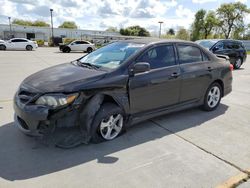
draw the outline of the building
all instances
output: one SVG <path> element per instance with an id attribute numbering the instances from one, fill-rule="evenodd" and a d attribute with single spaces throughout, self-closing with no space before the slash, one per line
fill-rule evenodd
<path id="1" fill-rule="evenodd" d="M 131 37 L 122 36 L 119 32 L 110 32 L 106 31 L 90 30 L 74 29 L 58 28 L 54 28 L 54 37 L 58 39 L 68 38 L 75 39 L 90 40 L 96 43 L 103 43 L 107 41 L 118 40 L 126 39 L 130 39 Z M 49 27 L 40 27 L 28 26 L 14 25 L 12 24 L 10 29 L 10 25 L 4 24 L 0 24 L 0 39 L 9 40 L 7 39 L 14 38 L 25 38 L 33 40 L 43 40 L 46 42 L 48 42 L 52 35 L 51 32 L 51 28 Z"/>

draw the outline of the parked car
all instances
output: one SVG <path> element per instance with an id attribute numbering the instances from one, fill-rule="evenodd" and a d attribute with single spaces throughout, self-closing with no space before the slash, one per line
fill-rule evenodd
<path id="1" fill-rule="evenodd" d="M 105 46 L 70 63 L 62 64 L 40 71 L 30 76 L 23 81 L 14 97 L 15 121 L 20 130 L 26 134 L 37 136 L 43 134 L 44 129 L 54 130 L 55 127 L 79 127 L 87 141 L 99 142 L 114 139 L 127 127 L 144 120 L 172 112 L 181 110 L 192 107 L 201 106 L 204 110 L 209 111 L 215 110 L 220 103 L 221 98 L 230 93 L 232 89 L 232 73 L 233 67 L 227 60 L 218 58 L 214 55 L 194 42 L 145 39 L 142 40 L 129 40 L 117 42 Z"/>
<path id="2" fill-rule="evenodd" d="M 5 43 L 5 41 L 0 39 L 0 44 L 3 43 Z"/>
<path id="3" fill-rule="evenodd" d="M 234 65 L 235 70 L 236 69 L 239 69 L 241 66 L 246 60 L 247 56 L 247 52 L 242 42 L 237 40 L 221 39 L 213 39 L 209 40 L 205 39 L 207 40 L 200 40 L 196 41 L 196 42 L 209 50 L 213 53 L 216 54 L 227 55 L 229 58 L 232 65 Z"/>
<path id="4" fill-rule="evenodd" d="M 72 51 L 83 51 L 89 53 L 91 53 L 94 49 L 95 51 L 95 45 L 89 42 L 89 41 L 76 40 L 67 44 L 60 44 L 59 47 L 60 51 L 65 52 L 63 53 L 68 53 Z"/>
<path id="5" fill-rule="evenodd" d="M 33 41 L 23 38 L 12 38 L 14 39 L 10 39 L 10 40 L 3 43 L 0 43 L 0 50 L 25 50 L 30 51 L 34 49 L 38 48 L 38 46 L 36 42 L 37 41 Z"/>

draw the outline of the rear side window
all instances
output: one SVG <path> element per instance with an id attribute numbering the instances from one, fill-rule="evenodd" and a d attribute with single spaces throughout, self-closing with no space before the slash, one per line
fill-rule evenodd
<path id="1" fill-rule="evenodd" d="M 203 61 L 210 61 L 210 59 L 204 52 L 202 53 L 203 57 Z"/>
<path id="2" fill-rule="evenodd" d="M 89 43 L 85 41 L 81 41 L 81 44 L 89 44 Z"/>
<path id="3" fill-rule="evenodd" d="M 161 68 L 163 67 L 172 66 L 176 64 L 175 58 L 175 54 L 173 45 L 163 45 L 155 47 L 147 51 L 141 56 L 137 59 L 137 62 L 146 62 L 150 64 L 151 69 Z"/>
<path id="4" fill-rule="evenodd" d="M 225 49 L 234 49 L 234 43 L 232 42 L 225 42 Z"/>
<path id="5" fill-rule="evenodd" d="M 178 45 L 178 46 L 179 60 L 180 64 L 193 63 L 197 62 L 201 62 L 203 60 L 202 56 L 201 51 L 198 47 L 187 45 Z"/>

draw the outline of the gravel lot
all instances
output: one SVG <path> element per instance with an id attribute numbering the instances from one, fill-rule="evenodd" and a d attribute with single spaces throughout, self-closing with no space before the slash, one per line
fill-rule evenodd
<path id="1" fill-rule="evenodd" d="M 64 54 L 59 52 L 57 48 L 40 48 L 33 52 L 20 51 L 0 51 L 0 187 L 61 187 L 122 187 L 126 188 L 139 187 L 147 188 L 152 187 L 156 188 L 177 187 L 215 187 L 221 185 L 226 187 L 231 183 L 235 182 L 250 174 L 250 57 L 240 70 L 234 71 L 233 92 L 229 95 L 222 99 L 222 104 L 215 112 L 204 112 L 196 108 L 156 118 L 132 127 L 127 133 L 113 141 L 99 144 L 83 145 L 73 149 L 67 150 L 36 144 L 34 139 L 23 135 L 14 127 L 13 120 L 12 98 L 22 80 L 30 74 L 47 67 L 73 60 L 83 55 L 83 53 L 74 53 Z M 239 187 L 249 187 L 249 182 L 243 183 Z"/>

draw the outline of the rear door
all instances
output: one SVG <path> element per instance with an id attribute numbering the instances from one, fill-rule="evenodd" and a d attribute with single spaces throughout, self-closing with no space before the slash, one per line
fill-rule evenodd
<path id="1" fill-rule="evenodd" d="M 228 56 L 229 56 L 230 60 L 231 63 L 234 64 L 236 59 L 238 56 L 239 51 L 237 50 L 235 45 L 233 41 L 224 41 L 224 54 Z"/>
<path id="2" fill-rule="evenodd" d="M 89 43 L 85 41 L 80 41 L 82 42 L 82 46 L 81 44 L 82 48 L 82 50 L 85 51 L 87 51 L 87 48 L 91 45 Z"/>
<path id="3" fill-rule="evenodd" d="M 129 92 L 131 113 L 138 113 L 157 109 L 173 105 L 179 103 L 180 78 L 180 67 L 176 62 L 176 58 L 174 46 L 170 44 L 161 45 L 155 46 L 147 50 L 137 59 L 135 63 L 140 62 L 148 62 L 151 67 L 151 71 L 136 74 L 130 77 L 129 82 Z"/>
<path id="4" fill-rule="evenodd" d="M 181 80 L 180 103 L 193 102 L 199 100 L 204 94 L 205 96 L 206 89 L 207 89 L 212 78 L 211 74 L 212 74 L 213 69 L 214 69 L 212 64 L 209 59 L 201 49 L 196 46 L 195 46 L 188 44 L 178 44 L 177 46 L 179 65 L 180 63 L 181 75 Z"/>
<path id="5" fill-rule="evenodd" d="M 23 39 L 19 39 L 18 46 L 19 49 L 22 50 L 26 49 L 27 44 L 28 45 L 30 45 L 33 46 L 27 41 L 29 40 Z"/>

